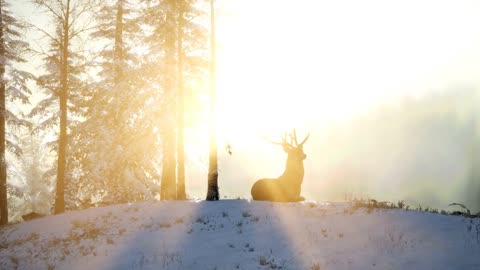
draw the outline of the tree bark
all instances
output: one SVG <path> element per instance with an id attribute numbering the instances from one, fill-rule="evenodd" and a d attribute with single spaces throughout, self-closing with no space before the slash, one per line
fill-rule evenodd
<path id="1" fill-rule="evenodd" d="M 123 132 L 122 113 L 125 107 L 119 106 L 118 101 L 122 98 L 121 96 L 125 90 L 121 82 L 124 75 L 124 54 L 123 31 L 124 0 L 117 0 L 116 5 L 116 13 L 114 33 L 114 43 L 113 56 L 110 60 L 113 67 L 112 80 L 113 78 L 113 92 L 107 92 L 108 98 L 113 98 L 114 102 L 110 104 L 115 107 L 114 113 L 109 116 L 112 118 L 113 126 L 115 130 L 114 135 L 111 139 L 112 141 L 112 146 L 115 148 L 122 145 L 122 136 Z M 113 167 L 106 174 L 110 179 L 110 190 L 119 190 L 122 188 L 123 168 L 116 159 L 111 161 Z M 130 199 L 122 196 L 121 201 L 112 198 L 119 198 L 110 194 L 109 197 L 109 202 L 114 202 L 118 203 L 126 201 L 129 203 Z"/>
<path id="2" fill-rule="evenodd" d="M 60 75 L 61 87 L 59 95 L 60 109 L 60 130 L 58 147 L 57 182 L 56 187 L 55 208 L 54 210 L 56 215 L 65 211 L 65 200 L 64 196 L 65 186 L 66 162 L 67 132 L 67 113 L 68 85 L 68 78 L 69 36 L 69 30 L 70 0 L 67 0 L 66 5 L 65 16 L 63 26 L 63 37 L 61 49 L 62 56 L 61 57 L 61 64 Z"/>
<path id="3" fill-rule="evenodd" d="M 214 0 L 210 0 L 211 24 L 211 35 L 210 40 L 211 44 L 210 75 L 210 123 L 209 127 L 210 133 L 210 149 L 209 160 L 208 183 L 208 189 L 206 199 L 210 201 L 219 200 L 218 179 L 218 162 L 217 153 L 216 130 L 216 122 L 215 105 L 216 101 L 215 92 L 215 47 L 215 21 L 214 4 Z"/>
<path id="4" fill-rule="evenodd" d="M 117 10 L 116 19 L 115 32 L 114 57 L 115 77 L 114 79 L 115 87 L 117 87 L 120 81 L 123 76 L 123 61 L 124 57 L 123 52 L 123 10 L 124 0 L 117 0 Z"/>
<path id="5" fill-rule="evenodd" d="M 175 148 L 175 94 L 174 90 L 175 62 L 175 21 L 174 10 L 175 1 L 173 0 L 168 1 L 168 6 L 166 14 L 166 25 L 167 27 L 165 45 L 165 59 L 166 69 L 164 69 L 166 76 L 164 87 L 165 111 L 166 121 L 163 125 L 163 153 L 162 168 L 161 191 L 161 200 L 172 200 L 176 199 L 176 171 Z"/>
<path id="6" fill-rule="evenodd" d="M 177 0 L 178 15 L 178 19 L 177 30 L 178 35 L 177 39 L 178 75 L 177 73 L 178 93 L 177 116 L 178 117 L 177 124 L 178 126 L 177 141 L 177 200 L 186 200 L 185 181 L 185 164 L 184 141 L 184 99 L 183 76 L 183 29 L 184 25 L 183 0 Z"/>
<path id="7" fill-rule="evenodd" d="M 3 22 L 2 18 L 3 14 L 2 9 L 3 0 L 0 0 L 0 225 L 4 225 L 8 223 L 8 213 L 7 190 L 7 177 L 6 162 L 5 149 L 6 143 L 5 139 L 6 113 L 6 103 L 5 66 L 5 57 L 6 53 L 4 43 Z"/>

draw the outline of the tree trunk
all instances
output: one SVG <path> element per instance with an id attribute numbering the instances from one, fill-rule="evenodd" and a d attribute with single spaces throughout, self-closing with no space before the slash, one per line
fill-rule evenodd
<path id="1" fill-rule="evenodd" d="M 68 60 L 69 54 L 68 50 L 69 40 L 69 26 L 70 4 L 70 0 L 67 0 L 66 5 L 65 19 L 63 27 L 63 37 L 61 49 L 62 56 L 61 59 L 61 66 L 60 73 L 61 87 L 59 95 L 60 109 L 60 129 L 58 154 L 57 177 L 55 205 L 55 215 L 65 211 L 65 200 L 64 196 L 66 167 L 66 159 L 67 135 L 67 110 L 68 88 Z"/>
<path id="2" fill-rule="evenodd" d="M 177 185 L 177 200 L 186 200 L 185 181 L 185 169 L 184 136 L 184 99 L 183 76 L 183 26 L 184 28 L 183 0 L 177 0 L 178 14 L 178 18 L 177 31 L 178 35 L 177 39 L 178 75 L 177 74 L 178 89 L 177 122 L 178 127 L 177 140 L 177 172 L 178 176 Z"/>
<path id="3" fill-rule="evenodd" d="M 123 30 L 124 0 L 117 0 L 116 13 L 114 44 L 114 52 L 113 57 L 111 60 L 114 68 L 113 79 L 113 87 L 114 91 L 110 97 L 114 99 L 113 103 L 116 108 L 112 116 L 113 118 L 114 128 L 116 129 L 115 136 L 112 138 L 114 147 L 122 146 L 123 123 L 121 123 L 122 119 L 122 114 L 125 107 L 119 105 L 118 101 L 121 100 L 125 90 L 122 86 L 121 82 L 124 74 L 123 70 L 124 60 Z M 112 188 L 112 190 L 119 190 L 122 185 L 123 172 L 119 170 L 123 169 L 122 168 L 117 160 L 112 160 L 113 165 L 113 169 L 110 169 L 107 175 L 110 177 Z M 122 200 L 130 200 L 127 198 L 122 198 Z"/>
<path id="4" fill-rule="evenodd" d="M 116 88 L 120 81 L 123 76 L 123 61 L 124 57 L 123 52 L 123 10 L 124 0 L 117 0 L 117 10 L 116 19 L 115 32 L 114 57 L 115 75 L 114 82 Z"/>
<path id="5" fill-rule="evenodd" d="M 209 127 L 210 133 L 210 149 L 209 160 L 208 183 L 208 189 L 206 199 L 210 201 L 215 200 L 219 200 L 218 179 L 218 162 L 217 153 L 216 132 L 215 95 L 215 27 L 214 0 L 210 0 L 211 22 L 211 48 L 210 71 L 210 123 Z"/>
<path id="6" fill-rule="evenodd" d="M 2 7 L 3 1 L 0 0 L 0 225 L 4 225 L 8 223 L 8 213 L 7 190 L 7 177 L 6 162 L 5 149 L 6 141 L 5 143 L 6 107 L 6 97 L 5 89 L 6 91 L 5 80 L 5 54 L 6 54 L 5 50 L 4 41 L 3 24 L 2 15 L 3 17 Z"/>
<path id="7" fill-rule="evenodd" d="M 175 18 L 173 9 L 175 4 L 175 0 L 170 0 L 168 3 L 169 5 L 166 16 L 166 20 L 167 30 L 165 44 L 166 48 L 165 55 L 165 61 L 166 67 L 165 71 L 166 77 L 164 87 L 165 109 L 165 116 L 166 121 L 163 125 L 163 153 L 162 168 L 161 191 L 161 200 L 172 200 L 176 199 L 176 172 L 175 149 L 175 97 L 174 86 L 175 64 Z"/>

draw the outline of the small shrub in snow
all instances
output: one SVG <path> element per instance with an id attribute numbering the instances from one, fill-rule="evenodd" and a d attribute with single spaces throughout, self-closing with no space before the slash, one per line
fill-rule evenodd
<path id="1" fill-rule="evenodd" d="M 72 223 L 73 227 L 70 233 L 69 239 L 76 240 L 83 238 L 96 239 L 101 233 L 101 229 L 97 227 L 97 225 L 93 222 L 82 222 L 77 220 L 73 220 Z"/>
<path id="2" fill-rule="evenodd" d="M 464 211 L 454 211 L 449 214 L 454 215 L 461 215 L 467 217 L 473 218 L 477 218 L 480 217 L 480 212 L 479 212 L 476 214 L 472 214 L 470 210 L 464 205 L 459 203 L 452 203 L 448 205 L 451 206 L 457 206 L 461 207 Z"/>
<path id="3" fill-rule="evenodd" d="M 17 257 L 13 256 L 11 256 L 10 259 L 12 263 L 15 267 L 13 268 L 17 269 L 18 267 L 19 261 Z"/>
<path id="4" fill-rule="evenodd" d="M 321 270 L 320 264 L 316 263 L 314 264 L 310 267 L 310 270 Z"/>
<path id="5" fill-rule="evenodd" d="M 200 223 L 206 225 L 208 223 L 208 219 L 207 219 L 203 217 L 198 217 L 195 222 L 198 223 Z"/>
<path id="6" fill-rule="evenodd" d="M 252 216 L 251 221 L 256 222 L 258 222 L 260 218 L 257 216 L 254 217 L 253 218 Z"/>
<path id="7" fill-rule="evenodd" d="M 318 205 L 316 203 L 310 202 L 306 204 L 309 206 L 307 207 L 314 208 Z"/>
<path id="8" fill-rule="evenodd" d="M 159 224 L 159 228 L 170 228 L 172 225 L 168 223 L 161 223 L 163 224 Z"/>
<path id="9" fill-rule="evenodd" d="M 243 211 L 242 214 L 243 217 L 246 218 L 251 216 L 250 212 L 248 211 Z"/>
<path id="10" fill-rule="evenodd" d="M 283 267 L 283 265 L 279 265 L 275 262 L 275 258 L 269 258 L 265 256 L 260 256 L 259 259 L 259 264 L 262 266 L 268 266 L 269 269 L 282 269 Z"/>
<path id="11" fill-rule="evenodd" d="M 268 265 L 269 263 L 268 259 L 264 256 L 260 256 L 259 259 L 259 264 L 263 266 Z"/>
<path id="12" fill-rule="evenodd" d="M 45 217 L 47 215 L 37 213 L 35 212 L 31 212 L 31 213 L 23 215 L 22 214 L 22 218 L 24 221 L 28 221 L 31 220 Z"/>
<path id="13" fill-rule="evenodd" d="M 184 221 L 183 217 L 179 217 L 181 218 L 177 218 L 175 221 L 175 224 L 183 224 L 184 222 Z"/>

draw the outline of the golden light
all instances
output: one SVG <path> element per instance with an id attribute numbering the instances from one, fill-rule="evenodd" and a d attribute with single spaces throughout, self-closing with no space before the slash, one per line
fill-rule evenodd
<path id="1" fill-rule="evenodd" d="M 286 157 L 274 148 L 263 147 L 264 143 L 257 134 L 279 135 L 287 128 L 296 127 L 305 131 L 321 130 L 325 126 L 367 110 L 383 102 L 395 102 L 399 97 L 421 95 L 437 90 L 442 90 L 458 82 L 479 85 L 480 56 L 480 18 L 477 14 L 480 9 L 480 1 L 440 1 L 432 0 L 416 1 L 352 0 L 330 1 L 245 1 L 223 0 L 218 2 L 218 52 L 217 77 L 219 141 L 228 141 L 247 153 L 248 160 L 253 160 L 264 151 L 270 151 L 269 161 L 262 164 L 249 163 L 248 172 L 241 171 L 241 164 L 237 164 L 234 175 L 251 175 L 268 167 L 280 169 Z M 282 217 L 279 225 L 297 251 L 302 249 L 301 243 L 296 241 L 295 234 L 302 230 L 284 209 L 273 209 Z M 311 137 L 308 147 L 314 143 L 315 137 Z M 309 258 L 298 258 L 305 264 Z M 266 173 L 263 177 L 276 177 Z"/>
<path id="2" fill-rule="evenodd" d="M 311 129 L 369 109 L 372 105 L 404 95 L 420 95 L 437 87 L 442 87 L 466 78 L 472 80 L 472 66 L 477 66 L 480 61 L 480 30 L 476 13 L 480 8 L 479 3 L 472 1 L 386 1 L 377 0 L 357 1 L 241 1 L 223 0 L 217 2 L 218 25 L 217 32 L 218 48 L 217 83 L 218 95 L 219 139 L 233 141 L 240 144 L 248 138 L 252 140 L 258 132 L 273 134 L 289 127 L 303 127 Z"/>

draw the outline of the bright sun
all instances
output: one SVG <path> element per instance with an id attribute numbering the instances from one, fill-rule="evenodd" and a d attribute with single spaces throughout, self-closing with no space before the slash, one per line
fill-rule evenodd
<path id="1" fill-rule="evenodd" d="M 252 1 L 218 0 L 217 5 L 217 81 L 219 140 L 242 144 L 257 138 L 259 133 L 279 134 L 286 128 L 312 129 L 369 108 L 375 103 L 404 95 L 415 95 L 471 76 L 473 63 L 479 63 L 480 32 L 478 15 L 474 14 L 480 4 L 474 1 L 443 2 L 434 0 L 418 1 L 351 0 L 333 1 Z"/>

